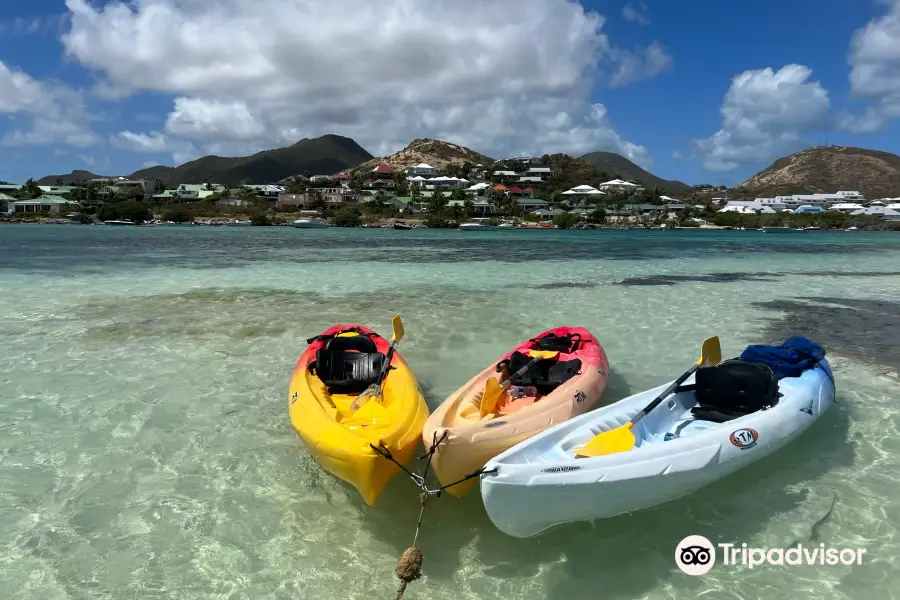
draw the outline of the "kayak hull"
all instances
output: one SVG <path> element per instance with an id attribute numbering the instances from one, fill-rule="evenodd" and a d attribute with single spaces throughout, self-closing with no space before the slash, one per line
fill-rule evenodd
<path id="1" fill-rule="evenodd" d="M 298 360 L 289 387 L 289 414 L 292 425 L 313 459 L 326 471 L 355 487 L 368 506 L 375 505 L 387 484 L 400 470 L 398 466 L 373 450 L 370 444 L 378 446 L 381 441 L 401 464 L 408 465 L 416 454 L 423 425 L 428 416 L 428 410 L 415 376 L 399 352 L 395 351 L 391 363 L 392 368 L 384 380 L 384 405 L 365 408 L 354 414 L 349 407 L 355 396 L 329 394 L 323 382 L 308 369 L 317 352 L 326 342 L 317 340 L 310 345 Z M 320 335 L 326 336 L 353 329 L 370 336 L 379 352 L 386 354 L 390 343 L 370 329 L 355 325 L 334 325 Z"/>
<path id="2" fill-rule="evenodd" d="M 805 371 L 801 376 L 779 380 L 779 390 L 783 395 L 774 407 L 719 424 L 690 418 L 690 408 L 696 404 L 692 391 L 672 395 L 634 427 L 636 446 L 630 451 L 599 457 L 575 458 L 575 451 L 600 432 L 625 424 L 665 389 L 668 383 L 553 427 L 487 462 L 486 469 L 496 468 L 498 473 L 481 476 L 481 493 L 489 518 L 502 532 L 515 537 L 529 537 L 565 523 L 603 519 L 663 504 L 694 492 L 781 449 L 808 429 L 834 402 L 834 386 L 830 366 L 823 359 L 819 367 Z M 666 440 L 665 433 L 677 433 L 678 438 Z"/>
<path id="3" fill-rule="evenodd" d="M 522 407 L 516 406 L 517 400 L 501 405 L 499 414 L 480 417 L 480 396 L 486 382 L 490 377 L 499 378 L 495 363 L 473 377 L 439 406 L 427 420 L 423 429 L 423 441 L 426 449 L 443 437 L 432 459 L 432 470 L 442 485 L 449 485 L 480 469 L 489 460 L 512 446 L 557 423 L 563 422 L 592 408 L 598 403 L 606 387 L 609 368 L 607 356 L 596 339 L 587 329 L 562 327 L 549 330 L 539 335 L 578 333 L 583 341 L 583 349 L 570 354 L 560 354 L 560 360 L 578 358 L 583 362 L 580 373 L 537 401 L 522 400 L 526 405 Z M 477 486 L 478 478 L 473 478 L 464 483 L 452 486 L 446 490 L 456 496 L 463 496 Z M 534 344 L 525 342 L 496 361 L 508 359 L 515 351 L 526 352 Z"/>

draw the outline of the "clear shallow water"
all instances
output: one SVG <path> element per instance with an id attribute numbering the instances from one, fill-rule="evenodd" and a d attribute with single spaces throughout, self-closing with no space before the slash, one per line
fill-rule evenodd
<path id="1" fill-rule="evenodd" d="M 897 388 L 900 365 L 900 236 L 857 232 L 770 235 L 753 232 L 465 232 L 264 228 L 117 228 L 66 226 L 0 227 L 0 350 L 5 359 L 0 366 L 0 599 L 142 598 L 230 599 L 285 598 L 391 598 L 398 584 L 393 572 L 398 555 L 411 544 L 419 508 L 415 488 L 396 477 L 375 509 L 366 507 L 353 490 L 317 468 L 290 427 L 286 407 L 287 382 L 306 339 L 336 322 L 362 322 L 387 333 L 393 313 L 403 315 L 407 333 L 400 349 L 420 378 L 431 407 L 514 344 L 556 324 L 583 324 L 601 338 L 613 369 L 608 401 L 660 383 L 682 373 L 694 361 L 702 339 L 719 334 L 725 356 L 737 355 L 747 345 L 804 333 L 825 345 L 838 379 L 838 403 L 809 432 L 785 450 L 701 492 L 659 508 L 594 524 L 576 524 L 525 541 L 506 537 L 491 526 L 476 492 L 461 500 L 446 496 L 429 503 L 418 545 L 425 552 L 424 578 L 408 587 L 405 598 L 798 598 L 900 598 L 900 439 Z M 868 548 L 863 566 L 716 568 L 705 577 L 691 578 L 675 568 L 675 545 L 690 533 L 751 546 L 785 547 L 793 542 Z"/>

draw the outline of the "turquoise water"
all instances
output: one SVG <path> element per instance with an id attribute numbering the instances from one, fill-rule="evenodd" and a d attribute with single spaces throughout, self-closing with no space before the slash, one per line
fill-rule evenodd
<path id="1" fill-rule="evenodd" d="M 584 325 L 602 340 L 612 371 L 609 401 L 677 377 L 694 361 L 703 338 L 719 335 L 725 356 L 736 356 L 747 344 L 777 341 L 801 332 L 824 344 L 837 377 L 839 401 L 808 433 L 778 454 L 689 497 L 655 509 L 592 524 L 574 524 L 525 541 L 507 537 L 490 525 L 478 494 L 429 502 L 418 545 L 425 554 L 424 577 L 408 587 L 405 598 L 627 599 L 900 598 L 900 410 L 896 399 L 900 361 L 900 235 L 852 232 L 781 235 L 741 232 L 295 230 L 290 228 L 112 228 L 97 226 L 7 226 L 0 228 L 0 354 L 0 599 L 200 599 L 391 598 L 398 584 L 393 572 L 398 556 L 412 542 L 418 511 L 417 491 L 407 479 L 395 478 L 376 507 L 366 507 L 354 490 L 317 468 L 293 431 L 287 415 L 287 383 L 307 338 L 338 322 L 366 323 L 387 335 L 393 314 L 402 314 L 407 332 L 400 349 L 419 377 L 431 407 L 520 341 L 557 324 Z M 685 576 L 674 565 L 675 544 L 689 534 L 752 546 L 785 547 L 794 542 L 867 548 L 862 566 L 716 567 L 704 577 Z"/>

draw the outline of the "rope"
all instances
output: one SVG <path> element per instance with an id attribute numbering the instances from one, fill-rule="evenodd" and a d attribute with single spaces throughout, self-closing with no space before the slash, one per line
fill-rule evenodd
<path id="1" fill-rule="evenodd" d="M 448 488 L 479 476 L 485 473 L 496 472 L 496 469 L 488 471 L 482 468 L 456 481 L 436 489 L 429 489 L 426 484 L 426 478 L 430 469 L 432 459 L 439 445 L 446 439 L 448 432 L 445 430 L 441 438 L 437 440 L 437 432 L 433 437 L 433 442 L 430 448 L 419 460 L 426 459 L 425 467 L 421 475 L 412 472 L 394 458 L 389 449 L 380 441 L 378 447 L 370 443 L 371 448 L 385 458 L 393 462 L 408 475 L 420 490 L 420 512 L 415 532 L 412 546 L 406 549 L 400 556 L 395 572 L 396 576 L 401 580 L 395 600 L 401 600 L 408 584 L 420 578 L 424 555 L 416 546 L 423 521 L 426 503 L 431 496 L 440 496 L 442 492 Z"/>

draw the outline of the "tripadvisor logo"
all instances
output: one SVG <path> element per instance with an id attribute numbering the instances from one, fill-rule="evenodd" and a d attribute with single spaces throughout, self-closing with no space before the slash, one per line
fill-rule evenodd
<path id="1" fill-rule="evenodd" d="M 676 564 L 684 573 L 695 576 L 703 575 L 709 572 L 720 558 L 723 565 L 729 566 L 738 565 L 752 569 L 762 565 L 789 566 L 812 565 L 826 566 L 862 564 L 862 558 L 867 550 L 863 548 L 838 548 L 826 547 L 823 543 L 816 546 L 806 547 L 801 544 L 788 548 L 762 548 L 750 547 L 745 543 L 720 543 L 715 545 L 703 536 L 692 535 L 685 538 L 676 546 L 675 557 Z"/>

